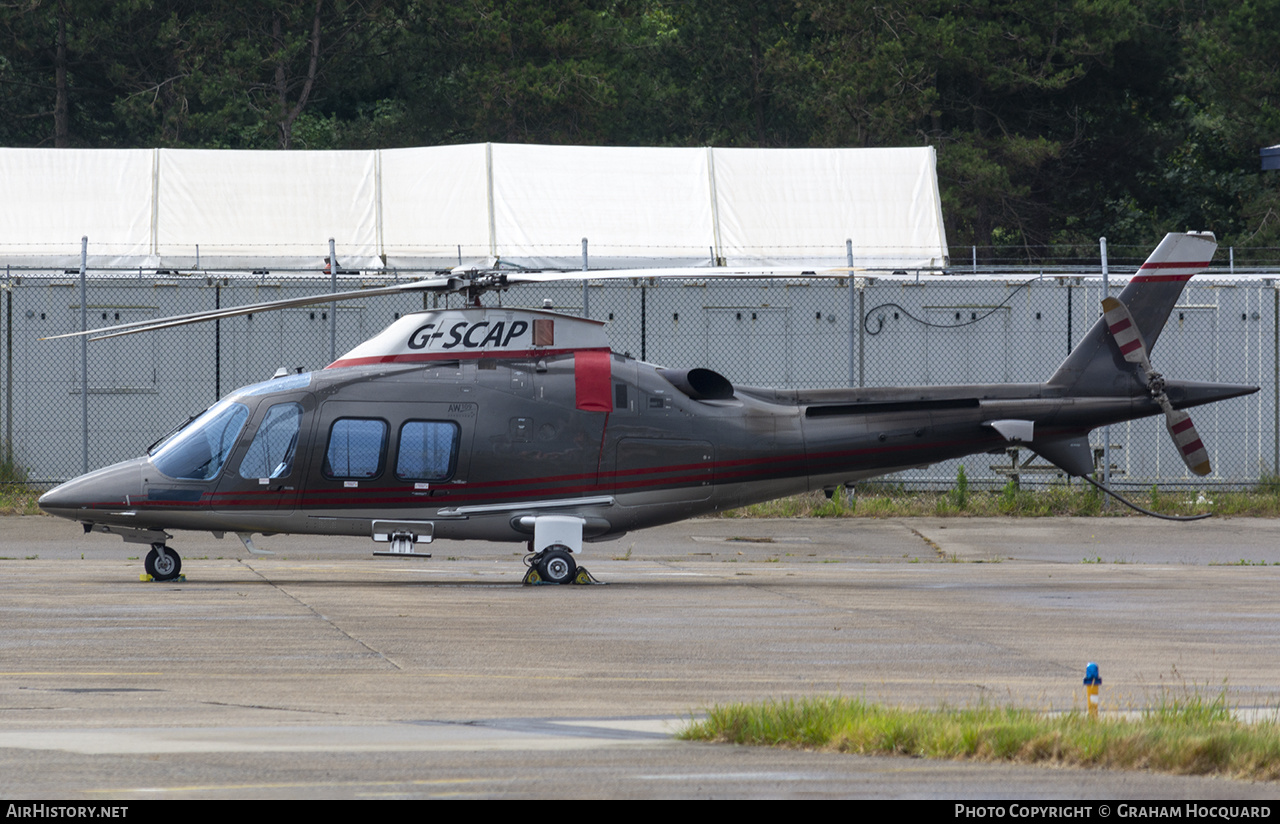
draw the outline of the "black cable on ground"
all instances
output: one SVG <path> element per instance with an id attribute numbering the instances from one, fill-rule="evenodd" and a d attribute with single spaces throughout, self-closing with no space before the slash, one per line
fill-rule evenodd
<path id="1" fill-rule="evenodd" d="M 1175 521 L 1194 521 L 1211 517 L 1213 513 L 1207 513 L 1191 516 L 1179 516 L 1157 513 L 1143 508 L 1127 500 L 1089 476 L 1085 475 L 1080 477 L 1127 506 L 1142 514 L 1161 519 Z"/>

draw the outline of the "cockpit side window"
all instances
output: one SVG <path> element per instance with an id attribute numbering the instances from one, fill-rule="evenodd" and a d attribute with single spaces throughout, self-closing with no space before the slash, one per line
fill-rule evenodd
<path id="1" fill-rule="evenodd" d="M 208 481 L 218 476 L 249 415 L 248 407 L 240 403 L 229 401 L 222 401 L 212 407 L 180 432 L 167 440 L 152 456 L 152 461 L 160 472 L 173 479 Z"/>
<path id="2" fill-rule="evenodd" d="M 299 403 L 285 403 L 272 406 L 266 413 L 240 465 L 239 473 L 242 478 L 286 478 L 291 472 L 296 451 L 303 409 Z"/>
<path id="3" fill-rule="evenodd" d="M 376 477 L 381 474 L 386 447 L 388 424 L 379 419 L 344 418 L 335 421 L 331 429 L 323 470 L 325 476 L 335 479 L 364 479 Z"/>

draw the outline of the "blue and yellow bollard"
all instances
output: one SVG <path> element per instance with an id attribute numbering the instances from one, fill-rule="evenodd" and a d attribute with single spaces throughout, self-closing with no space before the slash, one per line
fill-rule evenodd
<path id="1" fill-rule="evenodd" d="M 1082 681 L 1086 688 L 1088 714 L 1091 719 L 1097 719 L 1099 704 L 1099 690 L 1102 680 L 1099 675 L 1099 670 L 1097 662 L 1089 662 L 1086 667 L 1085 677 Z"/>

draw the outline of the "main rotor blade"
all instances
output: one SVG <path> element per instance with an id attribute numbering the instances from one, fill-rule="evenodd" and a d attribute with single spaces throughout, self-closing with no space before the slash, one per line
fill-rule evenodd
<path id="1" fill-rule="evenodd" d="M 549 283 L 567 281 L 654 278 L 749 278 L 850 277 L 863 269 L 835 268 L 819 270 L 701 267 L 693 268 L 642 269 L 546 272 L 495 271 L 454 271 L 450 274 L 380 288 L 349 291 L 173 316 L 45 337 L 40 340 L 89 336 L 92 341 L 261 312 L 386 295 L 425 291 L 450 292 L 469 288 L 478 290 L 503 289 L 523 283 Z"/>
<path id="2" fill-rule="evenodd" d="M 524 283 L 548 283 L 568 281 L 632 279 L 696 278 L 707 279 L 773 279 L 858 276 L 869 270 L 857 267 L 852 268 L 844 267 L 822 269 L 725 267 L 674 267 L 667 268 L 537 272 L 504 271 L 506 285 L 514 285 Z"/>
<path id="3" fill-rule="evenodd" d="M 273 310 L 344 301 L 377 296 L 426 291 L 447 291 L 459 285 L 459 278 L 442 276 L 379 288 L 347 291 L 299 298 L 285 299 L 256 304 L 121 324 L 113 326 L 46 337 L 40 340 L 50 340 L 91 335 L 90 340 L 101 340 L 120 336 Z"/>

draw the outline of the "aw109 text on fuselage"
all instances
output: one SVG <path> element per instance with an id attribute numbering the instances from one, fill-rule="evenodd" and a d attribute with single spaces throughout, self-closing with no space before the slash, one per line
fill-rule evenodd
<path id="1" fill-rule="evenodd" d="M 806 390 L 741 387 L 709 369 L 665 369 L 611 351 L 602 323 L 545 311 L 477 306 L 409 314 L 320 371 L 287 375 L 233 392 L 143 456 L 66 482 L 39 499 L 45 511 L 151 547 L 145 567 L 157 579 L 173 578 L 182 567 L 167 530 L 235 532 L 253 552 L 250 535 L 284 533 L 365 536 L 390 545 L 384 554 L 410 556 L 436 538 L 526 542 L 529 581 L 561 583 L 589 578 L 576 562 L 585 542 L 615 538 L 625 532 L 814 489 L 822 489 L 1020 443 L 1075 477 L 1094 471 L 1087 435 L 1096 427 L 1162 413 L 1188 468 L 1199 474 L 1210 472 L 1207 453 L 1184 409 L 1257 391 L 1257 387 L 1167 380 L 1151 367 L 1150 351 L 1189 277 L 1206 268 L 1217 244 L 1209 234 L 1169 234 L 1053 376 L 1043 383 Z M 455 278 L 421 282 L 423 290 L 458 290 Z M 220 311 L 219 317 L 276 307 L 282 303 Z M 206 319 L 201 315 L 153 323 L 153 327 Z M 519 280 L 504 274 L 500 289 Z"/>

